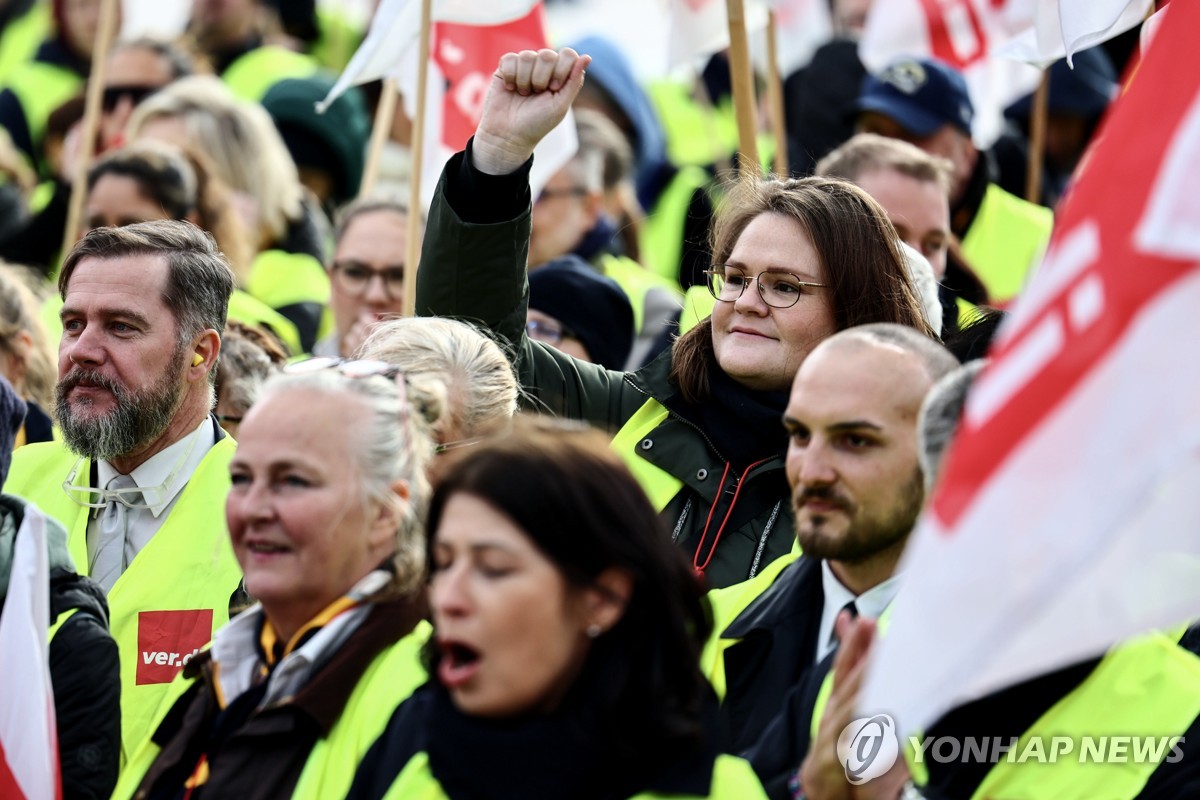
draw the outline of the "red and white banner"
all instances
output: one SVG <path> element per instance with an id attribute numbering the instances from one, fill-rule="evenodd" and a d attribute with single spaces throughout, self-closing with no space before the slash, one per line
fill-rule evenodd
<path id="1" fill-rule="evenodd" d="M 1200 24 L 1200 2 L 1172 3 L 1172 24 L 1161 29 L 1128 90 L 1119 98 L 1061 211 L 1045 262 L 1020 298 L 986 369 L 973 388 L 941 482 L 901 564 L 905 584 L 894 605 L 891 627 L 878 645 L 862 707 L 892 714 L 906 731 L 921 728 L 963 701 L 1097 654 L 1122 637 L 1200 617 L 1200 362 L 1193 350 L 1200 337 L 1200 199 L 1193 186 L 1200 164 L 1200 54 L 1192 39 Z"/>
<path id="2" fill-rule="evenodd" d="M 430 59 L 426 83 L 426 106 L 424 118 L 425 150 L 420 176 L 422 204 L 428 209 L 441 171 L 449 157 L 463 148 L 477 127 L 490 81 L 502 55 L 510 51 L 549 47 L 543 9 L 539 0 L 435 0 L 432 5 Z M 366 39 L 325 101 L 326 105 L 351 86 L 388 76 L 394 77 L 404 97 L 406 114 L 418 124 L 417 97 L 420 21 L 420 3 L 415 0 L 383 0 Z M 538 144 L 530 180 L 535 198 L 550 177 L 569 161 L 578 147 L 573 115 L 569 116 Z"/>
<path id="3" fill-rule="evenodd" d="M 0 798 L 16 800 L 37 800 L 61 798 L 54 704 L 50 679 L 47 633 L 49 625 L 49 569 L 44 516 L 30 506 L 16 536 L 7 593 L 0 618 L 0 739 Z"/>
<path id="4" fill-rule="evenodd" d="M 1031 27 L 1034 17 L 1033 0 L 886 0 L 872 4 L 859 46 L 859 55 L 868 71 L 876 74 L 901 56 L 932 57 L 951 65 L 964 74 L 975 110 L 973 137 L 980 147 L 989 147 L 1003 130 L 1003 108 L 1035 89 L 1042 72 L 1026 63 L 994 57 L 995 51 L 1017 34 Z"/>

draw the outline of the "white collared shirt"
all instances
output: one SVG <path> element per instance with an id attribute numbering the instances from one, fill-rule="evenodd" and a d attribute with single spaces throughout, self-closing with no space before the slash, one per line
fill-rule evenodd
<path id="1" fill-rule="evenodd" d="M 824 601 L 817 643 L 817 653 L 814 663 L 818 663 L 836 647 L 835 622 L 838 614 L 849 602 L 854 601 L 859 616 L 876 620 L 894 598 L 899 586 L 900 575 L 896 574 L 860 595 L 856 596 L 840 582 L 832 570 L 827 560 L 821 561 L 823 595 Z"/>
<path id="2" fill-rule="evenodd" d="M 147 487 L 142 498 L 150 507 L 128 509 L 125 548 L 125 565 L 130 564 L 136 556 L 149 542 L 161 527 L 183 488 L 216 442 L 216 434 L 211 416 L 205 416 L 199 426 L 191 433 L 167 447 L 133 470 L 130 476 L 138 487 Z M 98 539 L 99 518 L 104 509 L 98 509 L 89 520 L 87 540 L 89 565 L 93 563 Z M 109 482 L 120 473 L 107 461 L 97 463 L 97 482 L 99 487 L 107 487 Z M 172 479 L 169 486 L 164 485 L 168 479 Z"/>

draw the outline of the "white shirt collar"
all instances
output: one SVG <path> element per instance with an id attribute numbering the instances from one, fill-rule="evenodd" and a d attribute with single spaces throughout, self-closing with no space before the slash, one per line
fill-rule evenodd
<path id="1" fill-rule="evenodd" d="M 216 441 L 216 435 L 211 417 L 206 415 L 199 425 L 191 433 L 170 445 L 133 470 L 130 476 L 138 487 L 148 487 L 144 492 L 143 497 L 154 517 L 158 518 L 183 488 Z M 107 487 L 109 482 L 120 473 L 107 461 L 100 461 L 97 466 L 98 487 Z M 165 486 L 169 478 L 172 485 Z"/>
<path id="2" fill-rule="evenodd" d="M 832 570 L 827 560 L 821 560 L 823 594 L 824 600 L 820 627 L 818 633 L 816 662 L 820 661 L 833 650 L 837 643 L 834 633 L 834 628 L 837 615 L 849 602 L 854 601 L 859 616 L 876 620 L 894 598 L 900 584 L 900 574 L 895 574 L 860 595 L 856 596 L 840 582 Z"/>

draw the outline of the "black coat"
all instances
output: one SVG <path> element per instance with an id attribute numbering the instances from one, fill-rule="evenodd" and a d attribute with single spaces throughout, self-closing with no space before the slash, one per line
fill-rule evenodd
<path id="1" fill-rule="evenodd" d="M 824 601 L 820 559 L 801 557 L 784 569 L 768 589 L 752 602 L 720 635 L 726 639 L 741 639 L 723 652 L 726 686 L 721 716 L 727 738 L 726 745 L 731 752 L 740 752 L 752 746 L 779 711 L 781 702 L 813 667 Z"/>

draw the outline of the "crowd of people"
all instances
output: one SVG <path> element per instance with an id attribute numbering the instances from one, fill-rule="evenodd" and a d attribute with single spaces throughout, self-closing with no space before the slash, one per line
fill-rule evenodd
<path id="1" fill-rule="evenodd" d="M 918 765 L 902 757 L 883 777 L 859 783 L 839 754 L 872 649 L 905 578 L 898 568 L 997 326 L 1043 255 L 1054 210 L 1016 197 L 996 163 L 1015 157 L 1029 104 L 1014 106 L 1011 140 L 989 152 L 972 142 L 973 108 L 961 73 L 930 58 L 902 58 L 874 76 L 844 65 L 861 3 L 833 2 L 839 35 L 788 81 L 789 119 L 817 94 L 846 113 L 802 115 L 794 129 L 792 175 L 727 175 L 691 115 L 720 116 L 721 55 L 702 74 L 712 103 L 683 106 L 678 87 L 639 85 L 618 45 L 591 37 L 569 47 L 508 53 L 498 62 L 474 137 L 446 163 L 421 229 L 420 265 L 406 263 L 412 211 L 390 191 L 360 194 L 373 90 L 343 94 L 323 116 L 313 111 L 362 34 L 314 3 L 197 0 L 184 41 L 120 41 L 106 56 L 104 108 L 74 244 L 60 254 L 97 18 L 89 0 L 54 0 L 0 8 L 0 203 L 12 207 L 1 226 L 0 345 L 0 602 L 6 597 L 15 541 L 43 520 L 50 567 L 49 659 L 64 798 L 219 798 L 877 798 L 1066 797 L 1010 760 Z M 1031 730 L 1081 736 L 1098 706 L 1148 708 L 1158 733 L 1179 737 L 1179 756 L 1133 766 L 1101 792 L 1084 778 L 1073 797 L 1178 798 L 1200 794 L 1200 634 L 1165 630 L 954 709 L 924 735 L 1018 737 Z M 1063 111 L 1044 202 L 1060 198 L 1116 83 L 1107 54 L 1086 56 L 1087 95 Z M 580 147 L 543 188 L 529 185 L 534 148 L 573 111 Z M 416 269 L 415 315 L 403 315 L 408 270 Z M 1053 73 L 1065 98 L 1078 75 Z M 389 148 L 403 152 L 402 110 Z"/>

